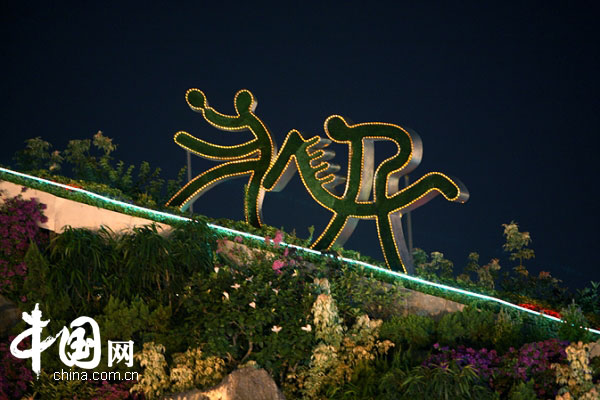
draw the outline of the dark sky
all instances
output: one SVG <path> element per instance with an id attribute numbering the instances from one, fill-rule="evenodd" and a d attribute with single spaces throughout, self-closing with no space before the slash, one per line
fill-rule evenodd
<path id="1" fill-rule="evenodd" d="M 26 139 L 40 135 L 61 150 L 71 138 L 89 138 L 100 129 L 120 146 L 114 156 L 134 163 L 147 160 L 173 178 L 185 161 L 185 153 L 171 140 L 175 132 L 182 129 L 207 140 L 224 144 L 243 143 L 251 134 L 227 133 L 212 128 L 185 104 L 184 93 L 190 86 L 204 90 L 212 106 L 225 113 L 233 113 L 232 99 L 238 89 L 249 88 L 259 100 L 257 115 L 268 125 L 279 145 L 290 129 L 323 136 L 322 123 L 329 114 L 341 114 L 354 122 L 385 121 L 417 130 L 424 143 L 423 163 L 412 174 L 415 179 L 432 170 L 459 177 L 469 189 L 472 198 L 463 206 L 437 198 L 413 213 L 414 245 L 429 251 L 440 251 L 462 268 L 470 251 L 479 251 L 483 261 L 502 256 L 505 269 L 512 267 L 502 251 L 502 224 L 515 220 L 532 236 L 536 258 L 527 264 L 534 273 L 547 269 L 573 287 L 600 278 L 596 253 L 598 239 L 597 178 L 600 72 L 598 14 L 593 2 L 503 2 L 492 6 L 486 2 L 446 2 L 442 5 L 424 2 L 397 2 L 394 6 L 343 2 L 338 7 L 300 2 L 272 8 L 253 2 L 194 2 L 187 6 L 151 2 L 123 5 L 68 3 L 3 2 L 1 13 L 3 67 L 2 91 L 3 127 L 0 163 L 7 164 Z M 264 207 L 265 222 L 306 237 L 309 224 L 322 230 L 330 215 L 314 203 L 296 177 L 284 192 L 267 195 Z M 234 180 L 218 187 L 197 201 L 194 210 L 210 216 L 242 219 L 242 193 L 244 180 Z M 346 246 L 382 260 L 373 221 L 364 221 Z M 193 171 L 198 173 L 214 164 L 196 157 Z M 377 146 L 378 160 L 391 153 L 388 145 Z M 343 162 L 344 147 L 338 147 L 338 156 Z"/>

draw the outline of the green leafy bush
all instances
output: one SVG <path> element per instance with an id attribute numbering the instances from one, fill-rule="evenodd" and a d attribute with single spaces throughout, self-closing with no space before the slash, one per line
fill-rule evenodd
<path id="1" fill-rule="evenodd" d="M 400 303 L 405 296 L 401 290 L 403 284 L 396 280 L 391 284 L 376 278 L 375 274 L 362 268 L 351 267 L 343 264 L 336 266 L 335 270 L 327 274 L 331 281 L 332 294 L 339 306 L 340 312 L 343 318 L 353 320 L 365 313 L 372 318 L 386 320 L 398 313 Z"/>
<path id="2" fill-rule="evenodd" d="M 561 315 L 564 321 L 560 326 L 558 333 L 559 338 L 573 342 L 582 341 L 587 342 L 591 340 L 592 336 L 585 328 L 590 327 L 580 308 L 573 301 L 569 306 L 561 310 Z"/>
<path id="3" fill-rule="evenodd" d="M 407 370 L 395 369 L 388 372 L 382 379 L 383 399 L 427 399 L 493 399 L 498 398 L 480 379 L 476 370 L 471 366 L 460 367 L 452 360 L 448 365 L 442 367 L 430 368 L 423 366 L 418 366 Z"/>
<path id="4" fill-rule="evenodd" d="M 304 399 L 322 399 L 328 388 L 332 389 L 326 395 L 332 395 L 336 388 L 349 382 L 354 370 L 359 364 L 374 360 L 377 355 L 385 355 L 394 344 L 388 340 L 378 341 L 378 335 L 382 320 L 370 320 L 367 315 L 360 316 L 351 328 L 347 328 L 340 317 L 334 300 L 330 293 L 329 283 L 327 279 L 316 279 L 315 282 L 320 292 L 312 307 L 315 329 L 315 336 L 318 341 L 317 345 L 313 349 L 309 367 L 301 368 L 298 373 L 288 375 L 288 381 L 292 381 L 299 389 Z M 288 392 L 292 389 L 288 386 Z"/>
<path id="5" fill-rule="evenodd" d="M 397 345 L 404 348 L 410 346 L 423 349 L 430 348 L 436 340 L 436 322 L 430 317 L 409 314 L 401 317 L 393 317 L 389 320 L 384 322 L 380 330 L 380 334 L 381 338 L 390 340 Z"/>
<path id="6" fill-rule="evenodd" d="M 225 374 L 225 361 L 217 357 L 205 357 L 200 348 L 190 349 L 183 353 L 174 354 L 172 366 L 168 366 L 164 355 L 166 347 L 152 342 L 144 343 L 143 350 L 133 355 L 144 369 L 138 383 L 133 386 L 131 390 L 142 393 L 149 399 L 158 398 L 167 393 L 174 393 L 186 391 L 195 388 L 203 389 L 214 385 L 220 381 Z"/>
<path id="7" fill-rule="evenodd" d="M 537 394 L 534 387 L 535 385 L 535 380 L 532 379 L 527 382 L 521 382 L 513 387 L 510 391 L 508 397 L 509 400 L 537 400 L 538 398 Z"/>
<path id="8" fill-rule="evenodd" d="M 454 346 L 460 343 L 466 343 L 471 346 L 478 347 L 489 347 L 494 341 L 495 328 L 496 318 L 494 312 L 486 310 L 482 310 L 472 307 L 466 307 L 463 311 L 444 315 L 437 326 L 439 344 Z"/>
<path id="9" fill-rule="evenodd" d="M 183 307 L 186 316 L 182 331 L 209 354 L 227 359 L 230 364 L 237 365 L 252 359 L 273 374 L 276 379 L 281 379 L 288 369 L 294 369 L 307 358 L 314 339 L 310 325 L 310 311 L 313 299 L 308 271 L 297 264 L 301 261 L 291 254 L 275 257 L 274 253 L 259 252 L 251 261 L 240 245 L 238 257 L 243 260 L 239 265 L 231 263 L 230 258 L 219 255 L 219 261 L 210 272 L 199 272 L 191 275 L 189 284 L 181 294 L 184 300 Z"/>

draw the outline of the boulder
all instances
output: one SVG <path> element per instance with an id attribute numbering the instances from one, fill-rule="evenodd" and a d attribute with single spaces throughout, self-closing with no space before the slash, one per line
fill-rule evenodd
<path id="1" fill-rule="evenodd" d="M 591 359 L 596 357 L 600 357 L 600 339 L 595 342 L 590 343 L 590 353 L 589 358 Z"/>
<path id="2" fill-rule="evenodd" d="M 237 370 L 233 372 L 226 377 L 215 387 L 204 391 L 196 390 L 164 397 L 164 399 L 173 400 L 285 400 L 285 398 L 269 374 L 263 369 L 258 369 L 252 366 L 248 366 Z"/>

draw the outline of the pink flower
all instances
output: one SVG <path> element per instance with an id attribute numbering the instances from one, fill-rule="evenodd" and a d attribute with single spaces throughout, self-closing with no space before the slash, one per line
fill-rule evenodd
<path id="1" fill-rule="evenodd" d="M 283 239 L 283 234 L 282 232 L 278 230 L 273 240 L 274 246 L 276 249 L 282 241 Z"/>
<path id="2" fill-rule="evenodd" d="M 283 261 L 279 260 L 275 260 L 273 263 L 272 268 L 275 272 L 279 274 L 281 273 L 281 268 L 286 265 L 285 264 Z"/>
<path id="3" fill-rule="evenodd" d="M 241 236 L 236 236 L 234 239 L 235 242 L 242 243 L 243 240 Z"/>
<path id="4" fill-rule="evenodd" d="M 286 247 L 284 251 L 284 257 L 287 257 L 289 254 L 289 248 Z"/>

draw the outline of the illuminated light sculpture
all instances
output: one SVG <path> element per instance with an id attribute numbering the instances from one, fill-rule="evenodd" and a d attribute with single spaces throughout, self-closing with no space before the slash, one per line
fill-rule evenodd
<path id="1" fill-rule="evenodd" d="M 248 90 L 240 90 L 235 97 L 236 117 L 220 114 L 208 106 L 204 93 L 197 89 L 189 89 L 185 98 L 192 109 L 200 112 L 211 125 L 224 130 L 250 130 L 256 138 L 238 146 L 221 146 L 208 143 L 185 132 L 175 134 L 175 143 L 202 157 L 226 162 L 201 174 L 184 186 L 167 204 L 185 209 L 193 200 L 224 180 L 244 175 L 250 175 L 244 201 L 247 222 L 259 227 L 262 223 L 262 202 L 265 191 L 280 191 L 285 187 L 293 175 L 298 172 L 305 187 L 314 200 L 333 214 L 325 229 L 310 247 L 319 250 L 330 249 L 333 245 L 342 246 L 353 232 L 360 219 L 372 219 L 376 221 L 379 240 L 387 265 L 392 269 L 400 267 L 407 273 L 413 273 L 414 269 L 402 230 L 401 214 L 415 209 L 440 194 L 449 201 L 464 203 L 469 197 L 466 187 L 459 181 L 438 172 L 428 173 L 405 188 L 399 189 L 399 179 L 419 166 L 422 155 L 422 142 L 417 134 L 394 124 L 374 122 L 349 125 L 341 116 L 333 115 L 326 119 L 324 129 L 328 139 L 317 136 L 306 139 L 296 130 L 290 130 L 278 154 L 270 134 L 262 122 L 254 113 L 256 102 Z M 334 152 L 325 148 L 332 142 L 348 145 L 348 170 L 345 178 L 334 174 L 341 168 L 326 161 L 336 156 Z M 396 146 L 397 152 L 374 169 L 374 145 L 375 141 L 390 141 Z M 338 195 L 335 188 L 345 183 L 344 191 Z"/>
<path id="2" fill-rule="evenodd" d="M 250 176 L 246 189 L 244 202 L 246 222 L 259 227 L 262 223 L 262 202 L 264 198 L 264 189 L 261 184 L 264 175 L 273 161 L 276 151 L 270 134 L 266 127 L 254 113 L 257 103 L 249 90 L 241 90 L 235 94 L 234 104 L 237 115 L 233 116 L 221 114 L 209 106 L 204 93 L 197 89 L 189 89 L 186 94 L 186 101 L 193 110 L 201 113 L 210 124 L 222 130 L 235 131 L 250 130 L 255 138 L 241 145 L 231 146 L 222 146 L 209 143 L 182 131 L 176 133 L 174 139 L 178 145 L 200 156 L 208 159 L 226 162 L 204 172 L 189 182 L 170 199 L 166 204 L 177 206 L 183 211 L 196 199 L 205 193 L 217 184 L 227 180 L 245 175 Z"/>

